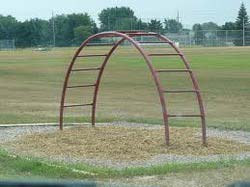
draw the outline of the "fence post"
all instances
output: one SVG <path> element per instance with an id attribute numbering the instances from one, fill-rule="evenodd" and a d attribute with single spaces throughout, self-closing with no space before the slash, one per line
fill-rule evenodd
<path id="1" fill-rule="evenodd" d="M 226 46 L 228 42 L 228 30 L 226 30 Z"/>
<path id="2" fill-rule="evenodd" d="M 191 31 L 189 31 L 189 42 L 191 48 L 192 46 L 192 40 L 191 35 Z"/>

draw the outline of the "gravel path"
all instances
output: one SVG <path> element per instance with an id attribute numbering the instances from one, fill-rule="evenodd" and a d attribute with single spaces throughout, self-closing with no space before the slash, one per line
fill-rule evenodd
<path id="1" fill-rule="evenodd" d="M 230 155 L 220 155 L 198 156 L 191 156 L 169 155 L 159 155 L 155 156 L 148 160 L 144 161 L 124 161 L 116 162 L 111 160 L 89 159 L 79 159 L 68 157 L 50 157 L 49 159 L 71 163 L 78 163 L 82 162 L 97 166 L 108 167 L 119 169 L 122 169 L 128 167 L 149 167 L 153 165 L 160 165 L 164 163 L 189 163 L 214 161 L 234 159 L 238 160 L 242 160 L 250 157 L 250 152 L 245 152 L 245 153 Z M 8 125 L 0 125 L 0 139 L 1 143 L 4 143 L 16 140 L 20 138 L 25 135 L 29 135 L 35 133 L 45 133 L 57 131 L 58 127 L 51 125 L 36 124 L 30 125 L 31 124 L 21 125 L 16 125 L 13 127 L 8 127 Z M 243 143 L 250 144 L 250 132 L 236 131 L 229 131 L 213 129 L 208 129 L 208 137 L 222 137 L 233 140 Z M 155 129 L 161 127 L 158 125 L 142 124 L 122 122 L 114 123 L 108 123 L 96 124 L 99 125 L 116 125 L 130 127 L 139 127 Z"/>

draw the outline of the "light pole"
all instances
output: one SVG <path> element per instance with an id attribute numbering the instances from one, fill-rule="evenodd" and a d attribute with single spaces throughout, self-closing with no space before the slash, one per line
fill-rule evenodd
<path id="1" fill-rule="evenodd" d="M 56 40 L 55 27 L 54 13 L 53 11 L 52 14 L 52 23 L 53 37 L 53 47 L 57 46 L 56 45 Z"/>
<path id="2" fill-rule="evenodd" d="M 243 46 L 245 46 L 245 19 L 243 17 Z"/>

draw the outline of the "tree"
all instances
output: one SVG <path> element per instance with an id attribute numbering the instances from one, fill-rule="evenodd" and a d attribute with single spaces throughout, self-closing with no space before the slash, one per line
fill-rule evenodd
<path id="1" fill-rule="evenodd" d="M 237 31 L 236 23 L 234 22 L 226 22 L 225 24 L 221 26 L 221 29 L 222 31 L 218 33 L 219 37 L 223 40 L 221 41 L 225 41 L 228 42 L 228 38 L 231 43 L 231 39 L 234 38 L 239 38 L 239 33 L 240 35 L 239 31 Z"/>
<path id="2" fill-rule="evenodd" d="M 103 9 L 99 15 L 99 19 L 101 23 L 100 29 L 101 31 L 120 30 L 132 30 L 136 27 L 137 21 L 137 19 L 135 15 L 134 16 L 134 11 L 128 7 L 115 7 L 111 8 Z"/>
<path id="3" fill-rule="evenodd" d="M 57 46 L 69 46 L 71 43 L 72 37 L 72 35 L 70 39 L 69 29 L 70 30 L 74 28 L 70 28 L 69 23 L 69 19 L 67 15 L 56 15 L 54 19 L 55 27 L 56 45 Z M 52 25 L 52 18 L 50 21 L 50 25 Z"/>
<path id="4" fill-rule="evenodd" d="M 35 18 L 37 19 L 34 19 L 28 20 L 22 23 L 21 22 L 19 23 L 18 24 L 16 31 L 16 45 L 19 47 L 33 47 L 41 45 L 49 45 L 50 42 L 49 37 L 50 33 L 49 32 L 49 25 L 48 21 Z"/>
<path id="5" fill-rule="evenodd" d="M 16 19 L 14 17 L 10 16 L 4 16 L 0 15 L 0 39 L 13 39 L 15 38 L 16 28 L 18 23 Z"/>
<path id="6" fill-rule="evenodd" d="M 152 32 L 162 33 L 163 31 L 163 27 L 161 21 L 154 19 L 152 19 L 148 24 L 148 30 Z"/>
<path id="7" fill-rule="evenodd" d="M 195 43 L 196 45 L 200 45 L 204 44 L 205 35 L 204 34 L 201 24 L 195 24 L 193 27 L 194 35 Z"/>
<path id="8" fill-rule="evenodd" d="M 164 22 L 166 32 L 171 33 L 178 33 L 183 29 L 183 25 L 179 22 L 174 19 L 165 19 Z"/>
<path id="9" fill-rule="evenodd" d="M 238 33 L 236 30 L 236 26 L 235 22 L 226 22 L 225 24 L 221 26 L 221 30 L 222 31 L 218 32 L 218 36 L 220 39 L 222 43 L 223 41 L 224 45 L 228 44 L 225 42 L 230 42 L 231 40 L 231 38 L 236 38 Z"/>
<path id="10" fill-rule="evenodd" d="M 238 40 L 237 38 L 234 42 L 234 44 L 237 46 L 242 46 L 244 43 L 243 40 L 243 30 L 246 28 L 242 28 L 246 26 L 249 22 L 249 18 L 247 14 L 247 11 L 245 7 L 244 3 L 242 3 L 238 13 L 238 16 L 235 23 L 236 25 L 236 29 L 238 30 L 242 30 L 242 32 L 238 34 Z M 250 42 L 246 42 L 245 44 L 248 45 L 250 45 Z M 244 26 L 243 25 L 244 23 Z"/>
<path id="11" fill-rule="evenodd" d="M 91 26 L 87 25 L 89 26 L 81 26 L 74 28 L 74 36 L 75 44 L 79 45 L 92 34 L 92 30 Z"/>
<path id="12" fill-rule="evenodd" d="M 203 23 L 202 26 L 201 24 L 202 30 L 207 31 L 214 31 L 220 29 L 220 28 L 216 23 L 212 22 L 205 22 L 207 23 Z"/>
<path id="13" fill-rule="evenodd" d="M 244 3 L 242 3 L 240 9 L 238 13 L 238 16 L 236 21 L 236 25 L 237 29 L 242 30 L 243 28 L 243 23 L 245 24 L 249 23 L 249 18 L 247 14 L 247 11 L 245 7 Z"/>
<path id="14" fill-rule="evenodd" d="M 149 25 L 145 22 L 144 22 L 140 19 L 139 19 L 136 24 L 136 28 L 134 29 L 139 30 L 145 31 L 144 30 L 146 31 L 148 26 Z"/>
<path id="15" fill-rule="evenodd" d="M 224 30 L 232 30 L 230 31 L 235 30 L 238 28 L 236 28 L 236 24 L 233 22 L 226 22 L 225 24 L 221 26 L 221 29 Z"/>
<path id="16" fill-rule="evenodd" d="M 87 37 L 92 34 L 92 27 L 94 26 L 93 22 L 90 17 L 87 13 L 83 14 L 70 14 L 67 16 L 68 18 L 69 29 L 70 28 L 68 31 L 69 37 L 70 39 L 74 39 L 75 38 L 74 33 L 74 29 L 78 27 L 82 27 L 81 28 L 85 27 L 85 31 L 87 27 L 89 31 L 89 34 L 85 37 Z M 86 32 L 85 33 L 86 35 Z"/>
<path id="17" fill-rule="evenodd" d="M 95 22 L 91 19 L 89 15 L 85 13 L 86 14 L 77 14 L 61 15 L 57 15 L 54 19 L 55 24 L 56 40 L 56 45 L 59 46 L 68 46 L 77 45 L 82 42 L 82 39 L 84 39 L 93 34 L 98 32 L 97 26 L 96 26 Z M 84 32 L 82 33 L 81 35 L 80 31 Z M 84 33 L 84 37 L 83 38 L 83 33 Z M 52 20 L 49 21 L 52 22 Z"/>
<path id="18" fill-rule="evenodd" d="M 203 32 L 204 38 L 203 43 L 207 45 L 213 46 L 217 45 L 216 40 L 219 38 L 220 32 L 217 31 L 221 29 L 220 28 L 216 23 L 212 22 L 206 22 L 202 24 L 201 25 Z"/>

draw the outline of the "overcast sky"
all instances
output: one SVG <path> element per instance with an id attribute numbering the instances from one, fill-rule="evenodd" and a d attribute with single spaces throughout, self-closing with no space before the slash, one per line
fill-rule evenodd
<path id="1" fill-rule="evenodd" d="M 137 17 L 144 18 L 145 20 L 149 18 L 176 18 L 178 10 L 180 13 L 180 19 L 185 26 L 189 26 L 195 23 L 199 23 L 211 21 L 222 24 L 226 21 L 235 21 L 242 0 L 0 0 L 0 14 L 7 15 L 13 15 L 19 20 L 24 20 L 36 17 L 46 19 L 50 18 L 53 10 L 57 14 L 62 14 L 86 12 L 92 16 L 96 21 L 98 18 L 98 14 L 104 8 L 116 6 L 127 6 L 133 9 Z M 249 13 L 250 16 L 250 0 L 243 0 Z"/>

